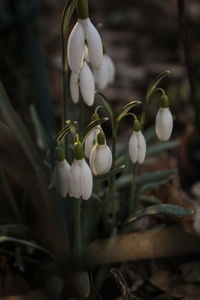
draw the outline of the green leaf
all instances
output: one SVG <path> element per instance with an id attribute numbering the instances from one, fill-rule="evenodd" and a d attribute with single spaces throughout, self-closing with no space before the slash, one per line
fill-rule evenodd
<path id="1" fill-rule="evenodd" d="M 146 143 L 150 142 L 150 141 L 156 137 L 155 126 L 155 125 L 152 126 L 147 128 L 143 133 Z M 148 145 L 147 150 L 149 147 Z"/>
<path id="2" fill-rule="evenodd" d="M 57 134 L 56 139 L 59 143 L 62 139 L 63 139 L 70 129 L 71 125 L 71 122 L 68 124 Z"/>
<path id="3" fill-rule="evenodd" d="M 137 196 L 142 194 L 149 190 L 153 189 L 165 184 L 165 183 L 170 182 L 168 181 L 172 178 L 169 177 L 169 178 L 165 180 L 161 180 L 153 182 L 150 182 L 145 184 L 141 186 L 137 192 Z"/>
<path id="4" fill-rule="evenodd" d="M 126 116 L 129 111 L 135 106 L 142 103 L 140 102 L 142 101 L 131 101 L 131 102 L 124 106 L 121 111 L 118 115 L 117 118 L 117 122 L 119 123 L 122 118 Z"/>
<path id="5" fill-rule="evenodd" d="M 0 109 L 5 120 L 7 124 L 18 140 L 27 156 L 29 159 L 34 169 L 35 169 L 37 165 L 41 165 L 42 163 L 40 155 L 31 138 L 27 130 L 20 119 L 17 114 L 13 109 L 10 102 L 7 94 L 1 82 L 0 83 Z"/>
<path id="6" fill-rule="evenodd" d="M 106 179 L 108 178 L 109 180 L 111 176 L 119 173 L 125 168 L 125 165 L 121 165 L 120 167 L 116 168 L 105 174 L 94 176 L 94 180 Z"/>
<path id="7" fill-rule="evenodd" d="M 136 184 L 143 184 L 151 182 L 159 181 L 163 181 L 168 179 L 172 177 L 175 174 L 176 170 L 172 169 L 166 169 L 164 170 L 151 172 L 140 175 L 136 177 Z M 116 180 L 116 188 L 119 189 L 123 188 L 130 184 L 132 179 L 132 174 L 128 174 L 126 175 L 125 175 Z"/>
<path id="8" fill-rule="evenodd" d="M 170 73 L 170 71 L 165 71 L 163 72 L 157 76 L 156 77 L 151 83 L 148 88 L 146 94 L 146 98 L 149 99 L 152 94 L 157 86 L 160 82 L 166 75 Z"/>
<path id="9" fill-rule="evenodd" d="M 96 93 L 99 97 L 100 95 L 100 98 L 102 101 L 110 117 L 112 126 L 112 130 L 116 129 L 115 128 L 116 121 L 115 116 L 115 114 L 112 106 L 110 102 L 106 97 L 105 95 L 98 91 L 96 91 Z"/>
<path id="10" fill-rule="evenodd" d="M 151 203 L 151 205 L 156 204 L 160 204 L 161 202 L 160 200 L 153 196 L 142 195 L 140 196 L 139 196 L 138 200 L 150 205 Z"/>
<path id="11" fill-rule="evenodd" d="M 172 140 L 168 142 L 160 142 L 158 143 L 147 147 L 147 153 L 145 154 L 149 155 L 152 154 L 156 154 L 176 147 L 180 144 L 179 140 Z"/>
<path id="12" fill-rule="evenodd" d="M 144 209 L 143 209 L 136 211 L 136 213 L 129 218 L 126 223 L 130 223 L 142 218 L 149 216 L 161 214 L 181 216 L 185 216 L 190 214 L 194 212 L 193 211 L 187 208 L 181 206 L 169 204 L 159 204 L 151 206 L 150 206 Z"/>
<path id="13" fill-rule="evenodd" d="M 105 118 L 101 118 L 97 120 L 93 121 L 87 125 L 81 134 L 80 138 L 80 142 L 84 143 L 87 137 L 92 131 L 93 129 L 104 122 L 108 120 L 108 118 L 104 117 Z"/>
<path id="14" fill-rule="evenodd" d="M 42 124 L 40 120 L 34 105 L 31 105 L 30 107 L 30 111 L 31 117 L 37 132 L 40 137 L 42 142 L 45 149 L 46 150 L 48 149 L 50 145 L 46 135 Z"/>
<path id="15" fill-rule="evenodd" d="M 51 253 L 46 249 L 38 245 L 33 242 L 21 239 L 8 236 L 2 236 L 4 235 L 0 236 L 0 244 L 7 243 L 11 243 L 23 245 L 29 247 L 31 247 L 48 255 L 52 257 L 53 257 L 53 254 Z"/>

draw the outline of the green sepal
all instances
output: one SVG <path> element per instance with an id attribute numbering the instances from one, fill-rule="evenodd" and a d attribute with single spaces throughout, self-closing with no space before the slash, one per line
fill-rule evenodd
<path id="1" fill-rule="evenodd" d="M 101 129 L 100 131 L 97 135 L 97 141 L 99 145 L 104 145 L 105 143 L 105 136 L 103 131 Z"/>
<path id="2" fill-rule="evenodd" d="M 74 158 L 78 160 L 80 160 L 84 158 L 84 153 L 83 144 L 80 142 L 76 142 L 74 145 Z"/>
<path id="3" fill-rule="evenodd" d="M 65 154 L 63 148 L 58 146 L 57 148 L 56 146 L 55 154 L 57 162 L 58 161 L 63 161 L 65 158 Z"/>
<path id="4" fill-rule="evenodd" d="M 134 130 L 135 132 L 139 132 L 141 130 L 141 126 L 139 121 L 136 119 L 134 122 Z"/>
<path id="5" fill-rule="evenodd" d="M 99 117 L 98 113 L 93 113 L 91 119 L 91 121 L 94 121 L 99 119 Z"/>
<path id="6" fill-rule="evenodd" d="M 163 108 L 168 108 L 169 107 L 168 103 L 168 99 L 167 95 L 162 95 L 160 99 L 160 107 Z"/>

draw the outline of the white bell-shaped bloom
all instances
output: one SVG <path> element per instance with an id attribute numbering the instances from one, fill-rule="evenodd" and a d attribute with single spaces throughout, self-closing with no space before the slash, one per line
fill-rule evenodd
<path id="1" fill-rule="evenodd" d="M 88 106 L 92 106 L 94 102 L 95 90 L 95 84 L 93 75 L 89 67 L 85 61 L 84 62 L 80 72 L 80 88 L 82 96 L 84 101 Z"/>
<path id="2" fill-rule="evenodd" d="M 97 141 L 97 135 L 99 132 L 101 128 L 100 124 L 99 126 L 96 127 L 87 137 L 85 141 L 85 154 L 88 159 L 90 156 L 90 154 Z"/>
<path id="3" fill-rule="evenodd" d="M 97 142 L 96 144 L 91 151 L 89 161 L 92 172 L 95 175 L 99 175 L 107 173 L 110 169 L 112 165 L 112 154 L 110 148 L 106 145 L 105 140 L 105 136 L 102 130 L 98 133 L 97 138 Z"/>
<path id="4" fill-rule="evenodd" d="M 72 162 L 71 168 L 69 172 L 70 192 L 70 196 L 71 195 L 77 199 L 81 197 L 82 195 L 83 200 L 88 200 L 90 197 L 92 192 L 93 184 L 93 179 L 91 171 L 89 167 L 84 158 L 82 159 L 74 159 L 73 164 Z"/>
<path id="5" fill-rule="evenodd" d="M 69 192 L 69 176 L 70 166 L 66 160 L 65 159 L 61 161 L 57 161 L 56 159 L 55 167 L 53 173 L 53 185 L 58 193 L 61 197 L 66 197 L 68 192 Z"/>
<path id="6" fill-rule="evenodd" d="M 96 143 L 91 152 L 89 161 L 92 172 L 95 175 L 100 175 L 109 172 L 112 165 L 112 154 L 110 149 L 105 143 L 104 145 L 100 145 L 97 143 Z"/>
<path id="7" fill-rule="evenodd" d="M 115 68 L 113 63 L 109 56 L 106 53 L 103 57 L 103 60 L 100 68 L 99 69 L 95 68 L 93 68 L 93 70 L 95 81 L 100 89 L 103 90 L 108 86 L 108 84 L 112 83 L 114 79 L 115 73 Z"/>
<path id="8" fill-rule="evenodd" d="M 85 36 L 83 28 L 80 20 L 78 20 L 71 32 L 68 41 L 67 51 L 68 61 L 69 65 L 71 70 L 75 73 L 79 73 L 81 67 L 83 62 L 84 54 L 85 40 Z"/>
<path id="9" fill-rule="evenodd" d="M 90 61 L 93 66 L 97 68 L 100 68 L 103 58 L 103 49 L 102 42 L 100 36 L 98 32 L 92 23 L 89 18 L 81 20 L 81 21 L 85 35 L 85 38 L 87 42 L 88 49 L 88 53 Z"/>
<path id="10" fill-rule="evenodd" d="M 155 127 L 157 136 L 160 140 L 165 141 L 169 140 L 170 137 L 172 132 L 173 126 L 173 120 L 172 115 L 169 109 L 169 107 L 164 108 L 162 107 L 161 106 L 156 116 L 156 118 Z"/>
<path id="11" fill-rule="evenodd" d="M 146 142 L 144 137 L 141 131 L 140 130 L 138 131 L 133 131 L 133 133 L 129 141 L 129 153 L 132 163 L 136 163 L 137 162 L 140 164 L 142 164 L 144 161 L 146 154 Z"/>
<path id="12" fill-rule="evenodd" d="M 115 75 L 115 67 L 113 62 L 111 58 L 109 58 L 111 57 L 105 54 L 104 57 L 106 59 L 107 63 L 109 78 L 109 83 L 113 83 Z"/>
<path id="13" fill-rule="evenodd" d="M 79 74 L 75 73 L 72 70 L 70 77 L 70 91 L 71 97 L 74 103 L 77 103 L 79 100 L 79 86 L 78 82 L 79 78 Z"/>

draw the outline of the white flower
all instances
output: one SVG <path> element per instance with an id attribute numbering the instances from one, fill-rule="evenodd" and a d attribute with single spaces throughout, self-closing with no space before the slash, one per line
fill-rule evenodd
<path id="1" fill-rule="evenodd" d="M 81 67 L 83 62 L 84 54 L 85 36 L 81 22 L 81 20 L 78 20 L 71 32 L 69 37 L 68 42 L 67 53 L 69 66 L 71 70 L 75 73 L 79 73 Z"/>
<path id="2" fill-rule="evenodd" d="M 156 133 L 159 139 L 163 141 L 165 141 L 169 140 L 170 137 L 172 132 L 173 126 L 173 120 L 172 115 L 168 107 L 164 108 L 160 107 L 160 108 L 156 116 L 156 120 L 155 125 Z"/>
<path id="3" fill-rule="evenodd" d="M 66 160 L 65 159 L 61 161 L 56 160 L 55 167 L 53 173 L 53 185 L 57 191 L 60 196 L 65 198 L 67 194 L 69 191 L 69 176 L 70 166 Z"/>
<path id="4" fill-rule="evenodd" d="M 93 184 L 93 180 L 91 171 L 89 167 L 84 158 L 82 159 L 74 159 L 69 173 L 70 185 L 70 194 L 77 199 L 81 197 L 82 195 L 83 200 L 86 200 L 90 198 L 92 192 Z"/>
<path id="5" fill-rule="evenodd" d="M 88 55 L 91 63 L 95 68 L 100 68 L 102 62 L 103 56 L 103 49 L 101 39 L 99 33 L 91 22 L 89 18 L 84 19 L 79 19 L 75 25 L 69 37 L 67 50 L 68 58 L 69 65 L 71 70 L 75 73 L 79 72 L 83 62 L 85 46 L 85 41 L 86 39 L 88 50 Z"/>
<path id="6" fill-rule="evenodd" d="M 138 131 L 133 131 L 133 133 L 129 141 L 129 154 L 132 162 L 134 163 L 138 162 L 138 163 L 142 164 L 145 158 L 146 152 L 146 142 L 143 135 L 141 131 L 140 130 Z"/>
<path id="7" fill-rule="evenodd" d="M 93 66 L 97 68 L 100 68 L 102 62 L 103 56 L 103 49 L 102 42 L 100 36 L 98 32 L 94 26 L 91 22 L 89 18 L 81 20 L 81 21 L 85 35 L 85 38 L 87 42 L 88 49 L 88 53 L 90 61 Z"/>
<path id="8" fill-rule="evenodd" d="M 91 169 L 93 174 L 95 175 L 99 175 L 107 173 L 110 169 L 112 165 L 112 154 L 110 149 L 106 144 L 102 145 L 99 145 L 97 142 L 96 144 L 92 150 L 90 155 L 90 159 L 89 160 Z"/>
<path id="9" fill-rule="evenodd" d="M 104 54 L 102 63 L 100 68 L 99 69 L 93 68 L 93 70 L 95 81 L 100 89 L 103 90 L 108 86 L 108 84 L 112 83 L 114 79 L 115 73 L 115 68 L 113 63 L 110 57 L 106 54 Z"/>
<path id="10" fill-rule="evenodd" d="M 70 91 L 71 97 L 74 103 L 77 103 L 79 100 L 79 86 L 78 82 L 79 78 L 79 74 L 75 73 L 72 70 L 70 77 Z"/>
<path id="11" fill-rule="evenodd" d="M 85 61 L 84 62 L 80 72 L 80 88 L 82 96 L 84 101 L 88 106 L 92 106 L 94 102 L 95 90 L 95 84 L 93 75 L 89 67 Z"/>
<path id="12" fill-rule="evenodd" d="M 101 128 L 100 124 L 99 126 L 96 127 L 87 137 L 85 141 L 85 154 L 88 159 L 90 156 L 90 154 L 93 148 L 97 141 L 97 135 L 99 132 Z"/>

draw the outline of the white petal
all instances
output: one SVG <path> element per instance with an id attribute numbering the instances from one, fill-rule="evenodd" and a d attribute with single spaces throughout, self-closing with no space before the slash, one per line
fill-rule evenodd
<path id="1" fill-rule="evenodd" d="M 84 57 L 85 61 L 87 61 L 88 64 L 90 62 L 89 57 L 88 48 L 85 44 L 84 53 Z"/>
<path id="2" fill-rule="evenodd" d="M 106 88 L 109 82 L 109 72 L 107 62 L 107 60 L 103 58 L 103 60 L 100 68 L 99 69 L 95 68 L 93 68 L 93 70 L 95 81 L 100 89 L 103 90 Z"/>
<path id="3" fill-rule="evenodd" d="M 81 171 L 81 192 L 83 200 L 88 200 L 90 197 L 92 192 L 93 186 L 93 179 L 91 171 L 88 165 L 85 160 L 85 159 L 82 160 Z"/>
<path id="4" fill-rule="evenodd" d="M 158 137 L 160 140 L 165 141 L 169 140 L 170 137 L 172 132 L 173 126 L 173 120 L 172 115 L 169 109 L 170 108 L 160 108 L 156 116 L 156 133 Z"/>
<path id="5" fill-rule="evenodd" d="M 91 22 L 89 18 L 86 19 L 81 21 L 85 34 L 85 35 L 87 42 L 89 57 L 91 63 L 94 67 L 99 68 L 101 67 L 103 56 L 103 49 L 102 42 L 100 36 L 98 32 L 94 26 Z"/>
<path id="6" fill-rule="evenodd" d="M 88 136 L 85 141 L 85 154 L 88 159 L 89 157 L 91 152 L 96 142 L 96 137 L 95 130 L 91 132 Z"/>
<path id="7" fill-rule="evenodd" d="M 70 79 L 70 91 L 71 97 L 74 103 L 77 103 L 79 100 L 79 90 L 78 79 L 79 75 L 77 73 L 71 72 Z"/>
<path id="8" fill-rule="evenodd" d="M 79 20 L 75 25 L 70 34 L 68 41 L 67 52 L 68 58 L 68 62 L 71 70 L 75 73 L 79 73 L 80 69 L 82 65 L 84 56 L 84 52 L 85 38 L 83 28 Z"/>
<path id="9" fill-rule="evenodd" d="M 91 71 L 86 62 L 84 62 L 80 72 L 80 88 L 83 99 L 88 106 L 89 106 L 93 105 L 94 101 L 95 84 L 94 81 L 93 75 Z"/>
<path id="10" fill-rule="evenodd" d="M 74 159 L 74 160 L 71 167 L 69 174 L 70 190 L 70 194 L 77 199 L 81 197 L 81 172 L 79 160 Z"/>
<path id="11" fill-rule="evenodd" d="M 109 83 L 113 83 L 115 75 L 115 68 L 114 64 L 112 60 L 109 56 L 105 54 L 104 56 L 106 60 L 108 68 L 109 79 Z"/>
<path id="12" fill-rule="evenodd" d="M 137 136 L 135 132 L 134 131 L 129 141 L 129 153 L 132 163 L 136 163 L 138 158 L 138 141 Z"/>
<path id="13" fill-rule="evenodd" d="M 69 176 L 70 166 L 66 160 L 62 160 L 64 161 L 56 161 L 55 167 L 53 173 L 53 184 L 58 193 L 61 197 L 66 197 L 66 196 L 69 191 Z"/>
<path id="14" fill-rule="evenodd" d="M 146 142 L 144 137 L 141 131 L 140 131 L 135 134 L 137 134 L 138 144 L 138 156 L 137 160 L 139 164 L 142 164 L 144 161 L 146 154 Z"/>
<path id="15" fill-rule="evenodd" d="M 96 144 L 91 153 L 90 158 L 90 166 L 92 171 L 94 175 L 99 175 L 107 173 L 110 169 L 112 165 L 112 155 L 111 151 L 107 145 L 102 145 Z"/>

